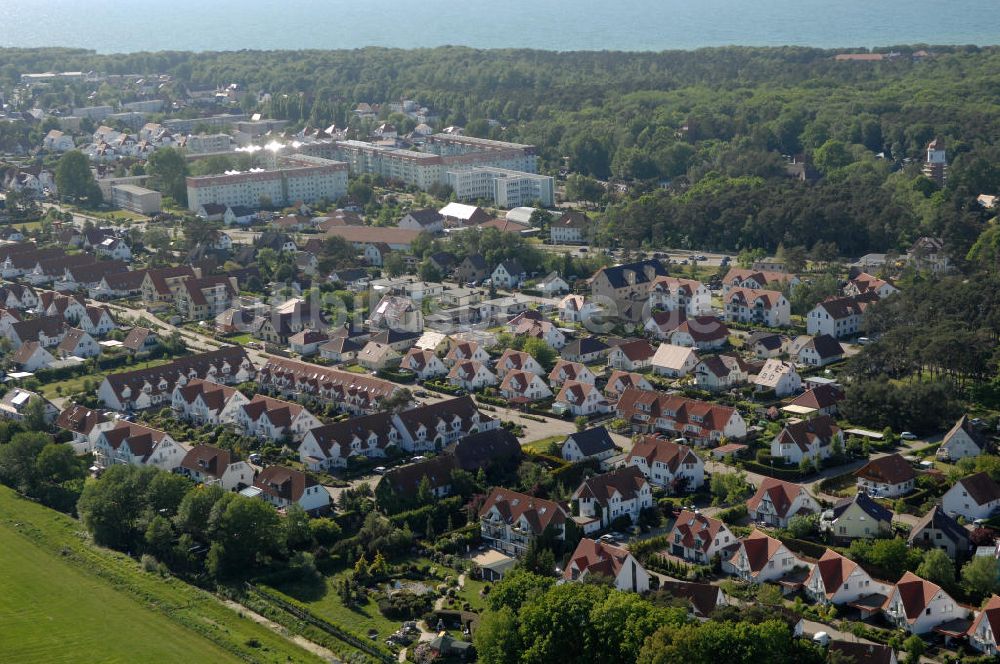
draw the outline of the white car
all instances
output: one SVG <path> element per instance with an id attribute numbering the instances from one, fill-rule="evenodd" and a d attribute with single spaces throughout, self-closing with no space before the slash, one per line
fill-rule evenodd
<path id="1" fill-rule="evenodd" d="M 900 438 L 904 440 L 917 440 L 917 436 L 913 433 L 908 431 L 905 431 L 900 434 Z"/>

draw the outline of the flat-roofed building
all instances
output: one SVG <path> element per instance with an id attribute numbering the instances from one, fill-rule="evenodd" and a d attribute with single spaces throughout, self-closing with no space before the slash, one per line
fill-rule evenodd
<path id="1" fill-rule="evenodd" d="M 123 209 L 145 215 L 156 215 L 162 210 L 162 197 L 160 192 L 136 185 L 128 184 L 120 184 L 111 186 L 112 201 L 115 205 Z"/>

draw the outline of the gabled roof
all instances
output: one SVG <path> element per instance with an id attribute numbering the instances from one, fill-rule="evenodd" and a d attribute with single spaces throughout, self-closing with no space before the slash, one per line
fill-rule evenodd
<path id="1" fill-rule="evenodd" d="M 68 328 L 63 339 L 58 346 L 59 351 L 70 353 L 76 351 L 79 345 L 85 338 L 90 336 L 86 331 L 76 328 Z"/>
<path id="2" fill-rule="evenodd" d="M 969 537 L 968 531 L 949 515 L 938 505 L 934 505 L 910 530 L 909 540 L 912 544 L 918 537 L 919 533 L 928 528 L 941 531 L 945 535 L 954 543 L 959 544 L 963 542 L 967 545 Z"/>
<path id="3" fill-rule="evenodd" d="M 624 566 L 630 555 L 628 550 L 599 541 L 587 538 L 582 538 L 576 547 L 564 572 L 564 579 L 572 581 L 573 575 L 572 565 L 576 567 L 580 574 L 585 573 L 616 578 Z"/>
<path id="4" fill-rule="evenodd" d="M 961 479 L 957 482 L 969 495 L 979 505 L 985 505 L 994 501 L 1000 500 L 1000 486 L 985 472 L 979 472 Z"/>
<path id="5" fill-rule="evenodd" d="M 943 438 L 942 446 L 946 446 L 953 437 L 960 431 L 965 433 L 981 451 L 985 451 L 988 447 L 988 441 L 985 435 L 976 427 L 972 425 L 967 415 L 963 415 Z"/>
<path id="6" fill-rule="evenodd" d="M 771 309 L 775 307 L 784 296 L 780 291 L 734 287 L 727 292 L 724 297 L 725 304 L 729 304 L 734 301 L 745 306 L 754 306 L 756 302 L 760 301 L 765 309 Z"/>
<path id="7" fill-rule="evenodd" d="M 507 459 L 519 459 L 522 454 L 520 443 L 510 431 L 500 426 L 490 430 L 471 434 L 463 437 L 448 447 L 447 451 L 456 458 L 459 467 L 470 472 L 489 466 L 493 463 Z"/>
<path id="8" fill-rule="evenodd" d="M 738 356 L 726 354 L 721 354 L 707 357 L 701 360 L 700 365 L 708 372 L 720 378 L 728 377 L 732 371 L 737 370 L 744 372 L 748 372 L 748 365 Z"/>
<path id="9" fill-rule="evenodd" d="M 454 456 L 444 454 L 420 461 L 414 464 L 396 467 L 386 473 L 381 482 L 387 482 L 392 489 L 394 494 L 411 497 L 417 494 L 420 485 L 426 477 L 431 488 L 435 490 L 450 485 L 452 473 L 459 466 Z"/>
<path id="10" fill-rule="evenodd" d="M 979 628 L 983 621 L 987 622 L 993 634 L 994 642 L 1000 640 L 1000 596 L 996 595 L 992 595 L 975 618 L 968 632 L 969 635 L 974 634 Z"/>
<path id="11" fill-rule="evenodd" d="M 698 360 L 697 352 L 691 347 L 679 346 L 665 343 L 661 343 L 656 350 L 650 361 L 653 366 L 676 371 L 684 370 L 690 362 L 692 367 Z"/>
<path id="12" fill-rule="evenodd" d="M 783 545 L 780 541 L 759 530 L 755 530 L 741 541 L 751 571 L 755 574 L 761 571 L 776 554 Z"/>
<path id="13" fill-rule="evenodd" d="M 696 342 L 712 342 L 727 339 L 730 333 L 729 328 L 722 322 L 713 316 L 697 316 L 683 321 L 675 328 L 674 333 L 686 333 Z"/>
<path id="14" fill-rule="evenodd" d="M 892 593 L 898 595 L 903 606 L 907 622 L 914 622 L 924 611 L 934 598 L 942 590 L 939 586 L 916 575 L 911 572 L 906 571 L 897 583 Z"/>
<path id="15" fill-rule="evenodd" d="M 681 542 L 684 547 L 698 550 L 704 552 L 708 551 L 715 538 L 726 526 L 722 521 L 694 512 L 682 510 L 676 520 L 670 535 L 670 540 L 674 541 L 677 534 L 681 534 Z"/>
<path id="16" fill-rule="evenodd" d="M 24 365 L 40 350 L 46 353 L 48 352 L 36 341 L 29 341 L 24 343 L 15 351 L 11 357 L 11 361 L 16 365 Z"/>
<path id="17" fill-rule="evenodd" d="M 581 498 L 592 498 L 597 500 L 600 505 L 607 505 L 616 494 L 623 500 L 632 500 L 636 498 L 643 486 L 648 484 L 641 470 L 634 466 L 628 466 L 585 479 L 576 490 L 573 495 L 574 500 Z"/>
<path id="18" fill-rule="evenodd" d="M 655 355 L 656 351 L 645 339 L 640 339 L 620 344 L 617 348 L 624 354 L 626 358 L 633 362 L 647 360 L 651 358 Z"/>
<path id="19" fill-rule="evenodd" d="M 230 464 L 234 461 L 229 451 L 209 445 L 196 445 L 189 450 L 181 463 L 181 467 L 190 471 L 221 478 Z"/>
<path id="20" fill-rule="evenodd" d="M 137 327 L 132 328 L 122 343 L 124 348 L 134 351 L 141 350 L 145 345 L 149 337 L 154 334 L 149 328 Z"/>
<path id="21" fill-rule="evenodd" d="M 461 431 L 468 431 L 474 420 L 484 424 L 493 420 L 489 416 L 481 414 L 471 396 L 462 396 L 419 406 L 402 412 L 397 415 L 398 421 L 411 436 L 416 437 L 418 429 L 422 426 L 429 431 L 434 432 L 440 424 L 444 424 L 450 430 L 453 422 L 458 418 L 461 422 Z"/>
<path id="22" fill-rule="evenodd" d="M 631 285 L 630 277 L 634 276 L 634 284 L 641 284 L 652 283 L 656 277 L 667 276 L 667 270 L 659 260 L 651 259 L 615 266 L 602 268 L 592 277 L 591 282 L 603 274 L 613 288 L 618 289 Z"/>
<path id="23" fill-rule="evenodd" d="M 843 499 L 836 504 L 833 509 L 834 518 L 839 518 L 851 505 L 855 505 L 876 522 L 882 522 L 891 523 L 893 517 L 893 513 L 885 508 L 864 492 L 858 492 L 855 496 Z"/>
<path id="24" fill-rule="evenodd" d="M 775 440 L 780 444 L 795 444 L 802 452 L 807 452 L 813 443 L 818 441 L 821 446 L 830 445 L 837 434 L 840 430 L 833 418 L 828 415 L 821 415 L 814 418 L 786 424 Z"/>
<path id="25" fill-rule="evenodd" d="M 280 466 L 269 466 L 262 471 L 253 482 L 253 486 L 274 497 L 296 502 L 304 495 L 306 489 L 317 484 L 313 479 L 300 471 Z"/>
<path id="26" fill-rule="evenodd" d="M 585 456 L 594 456 L 617 448 L 607 429 L 603 425 L 568 435 L 564 443 L 573 440 L 576 444 L 581 453 Z"/>
<path id="27" fill-rule="evenodd" d="M 647 435 L 634 445 L 626 458 L 626 463 L 630 463 L 634 457 L 641 457 L 645 459 L 649 467 L 658 462 L 666 466 L 672 473 L 676 473 L 683 463 L 696 463 L 698 458 L 690 447 L 653 435 Z"/>
<path id="28" fill-rule="evenodd" d="M 102 410 L 89 408 L 78 404 L 71 404 L 58 415 L 55 423 L 56 427 L 83 435 L 89 435 L 96 425 L 110 420 L 110 412 Z"/>
<path id="29" fill-rule="evenodd" d="M 591 393 L 597 393 L 600 398 L 603 407 L 607 407 L 607 402 L 600 396 L 600 392 L 595 385 L 576 380 L 569 379 L 565 381 L 556 397 L 556 401 L 574 405 L 583 405 Z"/>
<path id="30" fill-rule="evenodd" d="M 350 443 L 355 438 L 366 442 L 373 434 L 377 439 L 379 448 L 385 448 L 390 440 L 390 435 L 394 430 L 391 413 L 381 412 L 368 415 L 353 417 L 343 421 L 325 425 L 311 429 L 309 433 L 316 441 L 322 450 L 328 455 L 334 443 L 339 444 L 341 448 L 341 456 L 350 456 Z"/>
<path id="31" fill-rule="evenodd" d="M 800 494 L 806 493 L 806 489 L 801 485 L 773 478 L 765 477 L 757 491 L 746 503 L 748 508 L 752 511 L 756 511 L 765 498 L 769 499 L 779 517 L 783 518 L 787 516 L 794 501 Z"/>
<path id="32" fill-rule="evenodd" d="M 900 454 L 893 454 L 872 460 L 855 472 L 855 476 L 873 482 L 893 485 L 900 484 L 915 479 L 915 473 L 913 467 Z"/>
<path id="33" fill-rule="evenodd" d="M 800 406 L 819 410 L 835 406 L 839 401 L 843 400 L 844 396 L 840 390 L 832 385 L 824 384 L 809 390 L 800 395 L 791 401 L 789 405 Z"/>
<path id="34" fill-rule="evenodd" d="M 821 308 L 835 320 L 841 320 L 853 316 L 861 315 L 871 304 L 880 300 L 876 291 L 869 291 L 856 296 L 838 297 L 829 298 L 816 305 Z"/>
<path id="35" fill-rule="evenodd" d="M 700 617 L 708 617 L 716 608 L 719 604 L 719 595 L 723 593 L 720 587 L 707 583 L 685 582 L 681 581 L 661 580 L 659 589 L 675 597 L 688 599 L 691 603 L 694 614 Z"/>
<path id="36" fill-rule="evenodd" d="M 810 579 L 818 574 L 823 584 L 824 592 L 827 598 L 832 598 L 858 567 L 857 563 L 836 552 L 828 548 L 810 572 Z"/>
<path id="37" fill-rule="evenodd" d="M 569 515 L 568 510 L 558 503 L 499 487 L 494 487 L 479 512 L 480 517 L 487 515 L 495 508 L 504 522 L 510 525 L 517 524 L 523 517 L 532 533 L 539 536 L 549 525 L 558 526 L 565 523 Z"/>
<path id="38" fill-rule="evenodd" d="M 670 417 L 680 425 L 689 424 L 696 425 L 701 429 L 712 431 L 722 431 L 737 412 L 735 408 L 708 402 L 690 399 L 674 394 L 629 388 L 621 395 L 617 407 L 622 416 L 629 418 L 640 412 L 652 421 L 660 417 Z"/>
<path id="39" fill-rule="evenodd" d="M 261 417 L 266 416 L 273 426 L 280 427 L 290 426 L 292 421 L 306 409 L 299 404 L 277 399 L 257 393 L 250 401 L 242 406 L 248 417 L 253 421 L 258 421 Z"/>
<path id="40" fill-rule="evenodd" d="M 830 643 L 828 651 L 840 653 L 843 657 L 853 660 L 853 664 L 894 664 L 893 648 L 882 644 L 842 641 L 835 640 Z"/>
<path id="41" fill-rule="evenodd" d="M 827 334 L 823 334 L 813 338 L 804 344 L 803 349 L 810 348 L 814 350 L 820 358 L 825 359 L 843 356 L 844 350 L 840 343 L 833 337 Z"/>

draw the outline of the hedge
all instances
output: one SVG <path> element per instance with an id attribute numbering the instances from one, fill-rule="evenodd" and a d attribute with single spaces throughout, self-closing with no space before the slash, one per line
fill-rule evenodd
<path id="1" fill-rule="evenodd" d="M 458 395 L 464 392 L 464 388 L 459 387 L 446 383 L 428 380 L 423 383 L 423 387 L 426 389 L 450 395 Z"/>
<path id="2" fill-rule="evenodd" d="M 823 545 L 814 542 L 787 537 L 778 537 L 792 552 L 801 554 L 811 558 L 818 559 L 824 555 L 827 547 Z"/>
<path id="3" fill-rule="evenodd" d="M 752 461 L 740 461 L 742 468 L 748 471 L 774 478 L 791 481 L 799 480 L 803 475 L 797 468 L 787 469 L 765 465 Z"/>
<path id="4" fill-rule="evenodd" d="M 825 493 L 830 493 L 842 489 L 855 483 L 854 473 L 850 472 L 826 478 L 820 481 L 818 486 L 820 490 Z"/>
<path id="5" fill-rule="evenodd" d="M 377 372 L 377 377 L 399 383 L 408 384 L 414 382 L 417 375 L 410 371 L 398 371 L 390 369 L 383 369 Z"/>
<path id="6" fill-rule="evenodd" d="M 422 507 L 390 516 L 389 520 L 395 526 L 399 528 L 407 526 L 416 534 L 423 534 L 426 530 L 428 516 L 432 519 L 435 530 L 439 532 L 447 530 L 447 523 L 450 515 L 452 519 L 452 525 L 461 527 L 465 522 L 465 517 L 462 509 L 463 500 L 459 495 L 441 499 Z"/>

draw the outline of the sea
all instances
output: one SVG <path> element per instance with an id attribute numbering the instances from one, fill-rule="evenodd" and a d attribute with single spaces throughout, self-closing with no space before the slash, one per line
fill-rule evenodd
<path id="1" fill-rule="evenodd" d="M 1000 22 L 996 21 L 997 0 L 160 0 L 0 0 L 0 46 L 33 47 L 49 46 L 80 47 L 107 53 L 170 50 L 208 51 L 254 49 L 351 49 L 372 46 L 410 48 L 458 45 L 482 48 L 531 48 L 564 51 L 577 50 L 657 51 L 731 45 L 771 46 L 798 45 L 827 48 L 927 44 L 990 45 L 1000 42 Z"/>

